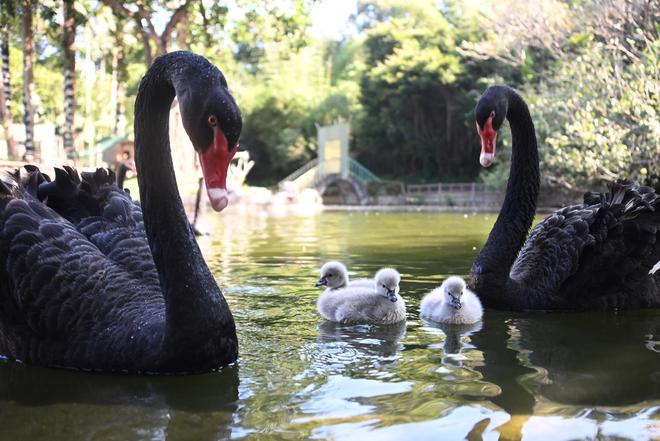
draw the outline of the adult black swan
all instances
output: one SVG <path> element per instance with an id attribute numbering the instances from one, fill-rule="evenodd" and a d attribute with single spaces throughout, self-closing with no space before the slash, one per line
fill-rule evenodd
<path id="1" fill-rule="evenodd" d="M 177 52 L 158 57 L 141 81 L 135 107 L 135 147 L 142 208 L 113 184 L 114 177 L 103 170 L 83 175 L 82 181 L 73 169 L 57 170 L 53 183 L 35 167 L 27 167 L 27 176 L 16 171 L 10 184 L 1 186 L 0 209 L 0 355 L 32 364 L 88 370 L 139 373 L 188 373 L 212 371 L 237 359 L 237 340 L 233 317 L 195 241 L 177 190 L 168 140 L 168 114 L 175 94 L 179 98 L 184 126 L 200 158 L 212 206 L 219 211 L 227 205 L 225 182 L 228 165 L 236 149 L 242 123 L 240 113 L 221 72 L 203 58 L 187 52 Z"/>
<path id="2" fill-rule="evenodd" d="M 504 201 L 499 215 L 486 243 L 474 262 L 471 272 L 471 285 L 487 307 L 516 310 L 603 310 L 660 307 L 660 272 L 650 273 L 653 267 L 660 259 L 660 198 L 650 187 L 641 187 L 629 182 L 621 182 L 611 185 L 607 193 L 586 193 L 583 204 L 568 206 L 553 213 L 528 233 L 533 221 L 539 187 L 539 166 L 535 130 L 527 105 L 519 95 L 507 86 L 492 86 L 485 91 L 475 109 L 477 129 L 482 140 L 481 164 L 487 167 L 493 162 L 497 132 L 505 118 L 509 120 L 512 136 L 512 150 L 511 169 Z"/>

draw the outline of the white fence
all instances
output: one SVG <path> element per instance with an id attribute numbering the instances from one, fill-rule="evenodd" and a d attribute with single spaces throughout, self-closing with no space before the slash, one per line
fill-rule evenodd
<path id="1" fill-rule="evenodd" d="M 481 209 L 492 209 L 500 207 L 503 197 L 503 193 L 490 190 L 482 183 L 431 183 L 429 184 L 411 184 L 403 186 L 401 194 L 397 195 L 380 195 L 371 197 L 370 203 L 377 205 L 426 205 L 450 207 Z"/>
<path id="2" fill-rule="evenodd" d="M 417 203 L 427 205 L 438 205 L 464 207 L 482 207 L 491 206 L 496 207 L 500 205 L 501 201 L 501 193 L 487 189 L 485 185 L 481 183 L 435 183 L 431 184 L 425 184 L 407 185 L 405 195 L 407 204 Z"/>

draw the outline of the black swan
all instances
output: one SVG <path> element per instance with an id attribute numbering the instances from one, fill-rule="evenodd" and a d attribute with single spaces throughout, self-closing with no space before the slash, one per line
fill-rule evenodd
<path id="1" fill-rule="evenodd" d="M 26 167 L 27 175 L 15 172 L 11 183 L 0 185 L 0 355 L 32 364 L 97 371 L 165 374 L 208 372 L 237 360 L 238 347 L 235 326 L 231 312 L 198 247 L 178 193 L 168 141 L 168 114 L 175 94 L 179 98 L 184 126 L 201 160 L 211 204 L 218 211 L 227 205 L 225 186 L 227 167 L 236 150 L 243 120 L 221 72 L 202 57 L 186 52 L 174 52 L 156 59 L 141 81 L 135 106 L 135 146 L 141 207 L 114 184 L 114 176 L 101 169 L 94 173 L 82 173 L 82 180 L 72 168 L 58 169 L 52 182 L 35 167 Z"/>
<path id="2" fill-rule="evenodd" d="M 660 197 L 650 188 L 623 181 L 612 184 L 606 193 L 588 192 L 582 204 L 568 206 L 553 213 L 528 233 L 533 221 L 540 182 L 537 144 L 534 126 L 527 106 L 522 97 L 507 86 L 492 86 L 485 91 L 475 109 L 476 126 L 482 141 L 481 164 L 487 167 L 493 162 L 497 132 L 505 118 L 509 120 L 512 136 L 511 169 L 503 205 L 487 241 L 477 257 L 471 270 L 471 285 L 486 307 L 514 310 L 605 310 L 660 307 L 660 272 L 650 273 L 660 258 Z"/>

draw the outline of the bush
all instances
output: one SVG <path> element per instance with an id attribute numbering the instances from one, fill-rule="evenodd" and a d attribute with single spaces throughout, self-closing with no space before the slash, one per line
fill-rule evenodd
<path id="1" fill-rule="evenodd" d="M 398 196 L 404 194 L 404 184 L 399 181 L 371 181 L 367 183 L 366 189 L 369 196 Z"/>

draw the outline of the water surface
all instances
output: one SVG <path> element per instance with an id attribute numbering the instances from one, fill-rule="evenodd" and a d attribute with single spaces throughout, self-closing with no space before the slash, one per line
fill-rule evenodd
<path id="1" fill-rule="evenodd" d="M 131 377 L 87 374 L 25 366 L 10 362 L 0 362 L 0 440 L 194 440 L 251 439 L 462 440 L 573 440 L 578 439 L 645 440 L 660 439 L 660 310 L 607 313 L 553 314 L 522 314 L 487 310 L 483 323 L 468 327 L 437 326 L 417 318 L 421 297 L 450 274 L 466 274 L 494 219 L 493 215 L 406 213 L 323 213 L 319 214 L 261 213 L 236 208 L 212 219 L 214 234 L 199 241 L 234 313 L 241 343 L 239 363 L 220 372 L 189 377 Z M 401 292 L 408 305 L 408 323 L 394 326 L 341 326 L 322 321 L 314 310 L 319 290 L 313 286 L 322 263 L 331 259 L 344 261 L 354 277 L 367 277 L 383 266 L 395 266 L 402 274 Z"/>

